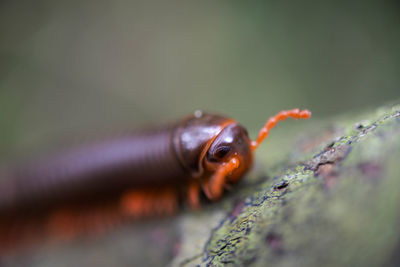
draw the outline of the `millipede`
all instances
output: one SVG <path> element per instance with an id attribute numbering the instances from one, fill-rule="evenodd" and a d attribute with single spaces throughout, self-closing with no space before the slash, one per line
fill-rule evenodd
<path id="1" fill-rule="evenodd" d="M 29 234 L 33 228 L 41 236 L 58 236 L 64 238 L 72 238 L 83 232 L 101 232 L 130 219 L 169 215 L 176 212 L 182 204 L 195 210 L 200 208 L 201 196 L 211 201 L 218 200 L 231 186 L 239 181 L 253 165 L 254 152 L 268 135 L 270 131 L 278 122 L 288 118 L 299 119 L 308 119 L 312 114 L 307 110 L 294 109 L 282 111 L 270 118 L 262 128 L 254 142 L 250 139 L 247 130 L 232 118 L 197 111 L 181 120 L 174 123 L 118 137 L 81 145 L 7 169 L 0 177 L 0 248 L 11 247 L 20 240 L 30 240 Z"/>

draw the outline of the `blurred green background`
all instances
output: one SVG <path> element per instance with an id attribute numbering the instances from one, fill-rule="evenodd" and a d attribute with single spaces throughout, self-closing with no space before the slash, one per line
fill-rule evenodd
<path id="1" fill-rule="evenodd" d="M 100 1 L 1 1 L 0 7 L 0 157 L 10 157 L 45 146 L 53 141 L 79 135 L 95 134 L 100 131 L 142 127 L 146 124 L 154 124 L 179 118 L 197 109 L 230 115 L 249 128 L 253 135 L 269 116 L 282 109 L 297 107 L 311 109 L 316 119 L 400 98 L 400 8 L 396 1 L 245 1 Z"/>

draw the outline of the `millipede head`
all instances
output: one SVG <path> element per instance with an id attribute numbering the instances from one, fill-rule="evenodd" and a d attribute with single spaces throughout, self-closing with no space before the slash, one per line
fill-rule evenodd
<path id="1" fill-rule="evenodd" d="M 251 141 L 245 128 L 236 123 L 229 124 L 216 136 L 208 150 L 205 158 L 204 167 L 207 170 L 213 172 L 212 178 L 211 176 L 203 186 L 204 191 L 208 198 L 214 200 L 219 198 L 222 194 L 226 184 L 237 182 L 251 166 L 253 161 L 253 153 L 267 136 L 272 128 L 276 126 L 277 122 L 284 120 L 290 117 L 296 119 L 308 119 L 312 114 L 307 110 L 300 111 L 298 108 L 292 110 L 282 111 L 273 117 L 271 117 L 260 131 L 256 141 Z"/>
<path id="2" fill-rule="evenodd" d="M 237 123 L 232 123 L 223 129 L 219 135 L 215 139 L 209 148 L 205 157 L 204 162 L 205 169 L 221 176 L 227 177 L 223 182 L 233 183 L 239 180 L 251 166 L 253 161 L 253 157 L 251 149 L 251 141 L 245 128 Z"/>

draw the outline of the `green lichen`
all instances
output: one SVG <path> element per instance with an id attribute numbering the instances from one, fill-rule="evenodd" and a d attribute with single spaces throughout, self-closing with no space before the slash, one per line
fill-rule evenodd
<path id="1" fill-rule="evenodd" d="M 393 264 L 396 259 L 394 255 L 400 239 L 400 231 L 397 227 L 400 221 L 400 211 L 398 207 L 400 200 L 400 166 L 398 162 L 400 155 L 400 105 L 382 108 L 365 116 L 357 115 L 357 121 L 337 119 L 338 130 L 332 134 L 332 139 L 315 145 L 308 154 L 298 148 L 294 149 L 295 153 L 291 160 L 285 162 L 289 167 L 271 167 L 272 171 L 267 180 L 261 183 L 250 185 L 239 193 L 239 201 L 211 232 L 198 263 L 205 266 L 266 266 L 323 266 L 358 265 L 379 266 L 385 264 Z M 295 164 L 289 165 L 294 159 L 302 159 Z"/>

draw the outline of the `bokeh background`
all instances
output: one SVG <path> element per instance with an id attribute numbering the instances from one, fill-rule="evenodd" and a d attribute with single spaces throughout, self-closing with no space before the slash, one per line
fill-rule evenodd
<path id="1" fill-rule="evenodd" d="M 72 136 L 95 134 L 104 130 L 133 129 L 182 117 L 197 108 L 230 115 L 246 125 L 253 134 L 268 117 L 282 109 L 297 107 L 312 109 L 315 118 L 323 118 L 400 98 L 400 8 L 396 1 L 205 1 L 44 1 L 3 1 L 0 7 L 0 157 L 8 158 L 44 147 L 49 143 Z"/>

